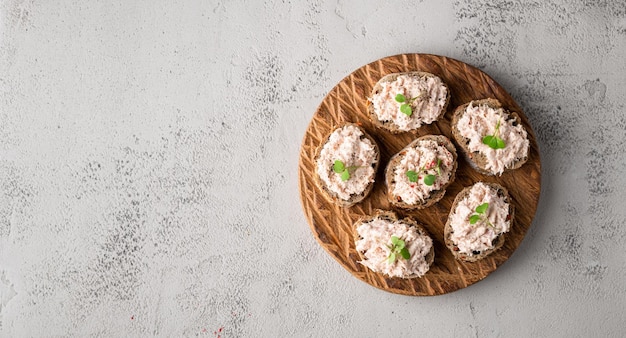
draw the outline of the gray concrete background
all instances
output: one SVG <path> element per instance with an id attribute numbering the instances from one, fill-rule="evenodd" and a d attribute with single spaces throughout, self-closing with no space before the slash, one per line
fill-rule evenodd
<path id="1" fill-rule="evenodd" d="M 0 336 L 122 336 L 293 337 L 456 336 L 621 336 L 626 334 L 625 172 L 626 162 L 626 4 L 622 1 L 496 1 L 484 0 L 375 2 L 347 1 L 59 1 L 10 0 L 0 3 Z M 507 89 L 527 113 L 538 137 L 543 165 L 542 195 L 536 218 L 524 242 L 508 262 L 482 282 L 454 293 L 430 298 L 413 298 L 382 292 L 352 277 L 316 243 L 301 211 L 297 185 L 297 165 L 300 142 L 312 114 L 326 93 L 349 72 L 380 57 L 407 52 L 433 53 L 453 57 L 483 69 Z"/>

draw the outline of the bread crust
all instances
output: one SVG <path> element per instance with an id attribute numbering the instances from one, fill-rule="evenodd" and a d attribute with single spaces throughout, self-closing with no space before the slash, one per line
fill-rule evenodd
<path id="1" fill-rule="evenodd" d="M 384 76 L 374 85 L 370 98 L 381 91 L 383 83 L 395 81 L 399 76 L 404 75 L 425 78 L 432 77 L 439 78 L 439 77 L 431 73 L 420 71 L 413 71 L 409 72 L 392 73 Z M 419 128 L 406 131 L 404 130 L 400 130 L 398 126 L 391 121 L 380 121 L 375 113 L 373 104 L 368 104 L 368 110 L 370 118 L 374 125 L 387 130 L 394 134 L 398 134 L 406 132 L 416 132 Z M 446 113 L 450 100 L 450 90 L 447 84 L 442 80 L 443 85 L 446 87 L 446 102 L 436 120 L 438 120 Z"/>
<path id="2" fill-rule="evenodd" d="M 331 202 L 343 207 L 349 207 L 360 202 L 367 197 L 373 188 L 375 183 L 375 179 L 369 184 L 361 194 L 353 195 L 347 200 L 340 198 L 335 192 L 331 191 L 321 179 L 317 168 L 317 164 L 322 148 L 328 141 L 331 134 L 336 130 L 344 127 L 348 125 L 351 125 L 359 129 L 363 134 L 360 139 L 367 138 L 372 142 L 375 150 L 375 162 L 373 167 L 376 177 L 380 161 L 380 150 L 378 144 L 374 138 L 365 131 L 362 127 L 355 123 L 345 123 L 332 130 L 325 136 L 324 141 L 320 144 L 316 150 L 315 161 L 315 182 L 317 187 L 322 191 L 324 196 Z"/>
<path id="3" fill-rule="evenodd" d="M 451 126 L 453 137 L 465 158 L 472 167 L 481 174 L 492 176 L 496 174 L 495 173 L 487 169 L 487 160 L 485 155 L 477 151 L 471 152 L 469 149 L 469 139 L 461 135 L 461 134 L 457 126 L 459 121 L 463 116 L 467 108 L 470 104 L 477 105 L 486 105 L 494 109 L 503 108 L 501 102 L 496 99 L 488 98 L 487 99 L 473 100 L 456 108 L 453 113 L 452 117 Z M 505 168 L 504 172 L 520 168 L 528 159 L 528 155 L 513 162 L 511 166 Z M 507 120 L 519 124 L 521 123 L 520 117 L 517 113 L 509 111 L 505 109 L 505 111 L 509 116 Z"/>
<path id="4" fill-rule="evenodd" d="M 394 222 L 398 220 L 410 226 L 415 228 L 420 235 L 424 235 L 432 238 L 432 237 L 423 225 L 412 218 L 408 216 L 402 219 L 398 218 L 395 212 L 388 210 L 375 209 L 372 215 L 367 215 L 362 217 L 353 224 L 353 232 L 354 236 L 353 238 L 355 243 L 361 239 L 356 229 L 360 224 L 371 221 L 377 218 L 379 218 Z M 429 267 L 431 266 L 434 261 L 435 254 L 434 247 L 434 240 L 431 249 L 425 257 L 425 260 Z M 403 279 L 421 278 L 415 274 L 409 276 Z M 360 260 L 364 260 L 363 252 L 357 251 Z"/>
<path id="5" fill-rule="evenodd" d="M 458 166 L 458 157 L 455 146 L 453 144 L 448 138 L 443 135 L 427 135 L 416 139 L 392 157 L 389 161 L 385 171 L 386 195 L 388 200 L 393 206 L 407 210 L 422 209 L 429 207 L 441 200 L 445 196 L 446 188 L 456 179 L 456 170 Z M 453 165 L 449 181 L 439 189 L 432 192 L 424 202 L 419 202 L 416 204 L 409 204 L 398 199 L 399 197 L 394 196 L 393 192 L 395 188 L 394 173 L 394 169 L 401 162 L 403 153 L 408 149 L 416 147 L 420 142 L 425 140 L 432 140 L 445 147 L 453 155 Z"/>
<path id="6" fill-rule="evenodd" d="M 461 253 L 451 239 L 451 236 L 453 231 L 450 224 L 451 216 L 455 210 L 458 204 L 463 198 L 469 194 L 473 185 L 463 189 L 462 191 L 458 193 L 453 203 L 447 220 L 444 229 L 444 241 L 449 250 L 450 250 L 456 259 L 467 262 L 475 262 L 485 258 L 502 247 L 506 240 L 507 233 L 500 234 L 492 243 L 492 248 L 483 251 L 475 255 L 468 255 L 465 253 Z M 510 225 L 513 226 L 515 213 L 514 207 L 511 202 L 508 190 L 504 187 L 496 183 L 481 182 L 484 184 L 498 191 L 498 195 L 504 197 L 505 202 L 509 205 Z"/>

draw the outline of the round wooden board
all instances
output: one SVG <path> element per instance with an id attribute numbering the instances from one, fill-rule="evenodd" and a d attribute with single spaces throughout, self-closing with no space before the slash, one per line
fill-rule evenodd
<path id="1" fill-rule="evenodd" d="M 464 288 L 483 279 L 506 261 L 520 244 L 531 224 L 536 211 L 540 190 L 540 159 L 535 136 L 526 116 L 508 93 L 490 77 L 478 69 L 456 60 L 441 56 L 426 54 L 402 54 L 381 59 L 359 68 L 339 82 L 321 102 L 308 127 L 301 146 L 299 166 L 299 184 L 302 206 L 313 233 L 322 247 L 354 276 L 373 286 L 393 293 L 417 296 L 438 295 Z M 460 154 L 456 180 L 449 186 L 443 199 L 431 207 L 417 211 L 406 211 L 395 209 L 390 205 L 385 196 L 384 171 L 390 157 L 418 137 L 429 134 L 442 134 L 453 140 L 450 125 L 452 112 L 458 106 L 474 99 L 491 98 L 499 99 L 505 108 L 518 113 L 530 139 L 530 151 L 528 161 L 519 169 L 505 173 L 500 177 L 483 175 L 473 170 Z M 363 216 L 372 214 L 375 209 L 394 210 L 399 217 L 412 216 L 427 227 L 434 240 L 435 260 L 428 273 L 422 278 L 410 279 L 390 278 L 370 270 L 358 263 L 359 258 L 353 239 L 353 223 Z M 445 245 L 443 239 L 443 229 L 456 194 L 477 181 L 496 182 L 508 188 L 515 211 L 515 220 L 502 248 L 479 262 L 467 263 L 456 260 Z M 315 183 L 315 167 L 314 158 L 317 149 L 333 129 L 346 122 L 358 123 L 377 140 L 381 153 L 381 160 L 374 187 L 370 195 L 363 201 L 349 208 L 340 207 L 328 201 Z M 384 75 L 408 71 L 427 71 L 440 77 L 450 87 L 451 101 L 443 118 L 433 124 L 422 127 L 415 133 L 393 134 L 373 126 L 367 114 L 367 99 L 375 83 Z"/>

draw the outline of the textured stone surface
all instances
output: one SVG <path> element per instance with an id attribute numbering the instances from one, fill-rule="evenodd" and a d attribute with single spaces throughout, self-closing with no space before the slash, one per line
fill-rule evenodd
<path id="1" fill-rule="evenodd" d="M 626 143 L 626 4 L 621 1 L 407 1 L 390 3 L 347 1 L 230 1 L 218 2 L 7 0 L 0 5 L 0 336 L 259 336 L 386 336 L 392 331 L 449 336 L 617 336 L 626 332 L 623 311 L 626 300 L 625 193 Z M 442 53 L 482 68 L 508 90 L 528 114 L 538 136 L 543 164 L 543 184 L 539 210 L 527 238 L 508 262 L 482 282 L 455 293 L 429 298 L 413 298 L 385 293 L 355 279 L 318 247 L 302 215 L 297 188 L 297 161 L 301 137 L 317 105 L 334 84 L 357 67 L 381 57 L 405 52 Z"/>

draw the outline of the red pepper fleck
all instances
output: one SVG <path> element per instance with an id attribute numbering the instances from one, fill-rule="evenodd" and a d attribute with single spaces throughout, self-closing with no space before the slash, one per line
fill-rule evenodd
<path id="1" fill-rule="evenodd" d="M 459 248 L 455 246 L 454 249 L 454 251 L 459 251 L 460 249 Z"/>
<path id="2" fill-rule="evenodd" d="M 415 184 L 411 184 L 410 186 L 411 188 L 415 188 Z"/>
<path id="3" fill-rule="evenodd" d="M 509 213 L 506 218 L 506 221 L 509 221 L 511 219 L 511 215 Z"/>
<path id="4" fill-rule="evenodd" d="M 130 319 L 133 320 L 134 320 L 134 314 L 133 317 L 132 315 Z"/>
<path id="5" fill-rule="evenodd" d="M 397 196 L 397 200 L 398 202 L 402 202 L 402 198 L 399 196 Z"/>

